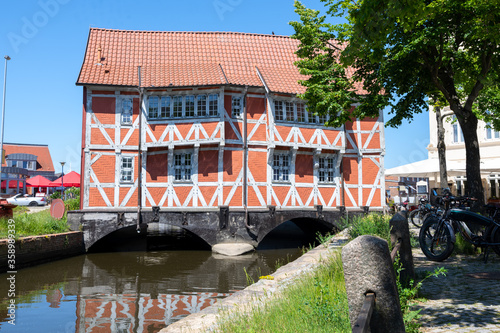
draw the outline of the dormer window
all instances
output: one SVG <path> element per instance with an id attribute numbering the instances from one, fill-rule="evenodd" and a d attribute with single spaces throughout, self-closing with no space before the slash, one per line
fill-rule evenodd
<path id="1" fill-rule="evenodd" d="M 150 96 L 148 99 L 148 118 L 151 120 L 163 119 L 182 118 L 211 117 L 215 117 L 219 115 L 218 104 L 218 94 L 212 94 L 208 95 L 184 95 L 162 96 Z"/>

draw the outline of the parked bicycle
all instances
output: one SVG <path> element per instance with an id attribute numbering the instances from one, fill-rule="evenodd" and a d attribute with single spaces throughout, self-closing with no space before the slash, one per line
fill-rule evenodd
<path id="1" fill-rule="evenodd" d="M 473 212 L 464 208 L 468 204 L 475 199 L 464 197 L 454 197 L 448 192 L 442 199 L 445 207 L 445 211 L 442 217 L 434 215 L 425 220 L 419 234 L 419 240 L 420 246 L 425 256 L 429 259 L 435 261 L 442 261 L 448 258 L 453 251 L 457 233 L 460 233 L 463 239 L 476 247 L 485 248 L 485 260 L 487 260 L 487 250 L 490 246 L 500 257 L 500 222 Z"/>
<path id="2" fill-rule="evenodd" d="M 437 214 L 438 212 L 438 207 L 432 206 L 429 202 L 429 201 L 423 198 L 419 199 L 419 204 L 417 208 L 409 212 L 408 216 L 408 220 L 417 228 L 421 228 L 425 219 L 429 217 L 432 214 Z"/>

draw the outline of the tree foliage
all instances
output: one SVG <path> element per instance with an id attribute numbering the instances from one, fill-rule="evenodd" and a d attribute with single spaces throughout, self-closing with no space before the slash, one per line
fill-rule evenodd
<path id="1" fill-rule="evenodd" d="M 482 118 L 500 128 L 500 59 L 499 55 L 500 33 L 500 0 L 323 0 L 327 9 L 327 14 L 333 17 L 345 18 L 346 23 L 332 24 L 327 22 L 327 16 L 306 7 L 298 1 L 294 3 L 301 22 L 290 22 L 296 31 L 293 37 L 301 41 L 297 53 L 300 59 L 296 64 L 303 74 L 310 76 L 301 83 L 308 89 L 301 97 L 306 100 L 310 109 L 321 114 L 328 113 L 333 117 L 331 125 L 341 124 L 353 117 L 377 116 L 380 109 L 390 105 L 392 117 L 387 124 L 391 126 L 398 126 L 405 120 L 411 121 L 414 114 L 428 110 L 428 100 L 449 105 L 463 129 L 467 155 L 467 177 L 477 195 L 482 188 L 479 172 L 479 151 L 477 143 L 477 120 Z M 351 114 L 349 110 L 352 103 L 359 103 L 359 107 Z M 471 162 L 477 159 L 477 166 Z"/>

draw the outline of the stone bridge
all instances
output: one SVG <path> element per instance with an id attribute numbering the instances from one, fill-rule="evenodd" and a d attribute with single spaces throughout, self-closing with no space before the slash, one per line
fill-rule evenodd
<path id="1" fill-rule="evenodd" d="M 198 236 L 211 246 L 228 243 L 245 243 L 256 247 L 268 233 L 281 224 L 290 220 L 305 232 L 309 233 L 339 231 L 338 223 L 345 211 L 344 207 L 325 209 L 321 206 L 316 206 L 311 209 L 277 209 L 273 206 L 269 206 L 268 209 L 248 210 L 248 217 L 245 222 L 245 211 L 222 206 L 215 209 L 197 209 L 189 208 L 185 210 L 166 208 L 162 209 L 157 207 L 143 209 L 141 213 L 141 224 L 137 225 L 138 210 L 125 209 L 121 210 L 85 210 L 68 212 L 68 222 L 73 230 L 83 230 L 86 250 L 107 235 L 120 229 L 136 225 L 141 229 L 145 228 L 148 223 L 152 222 L 179 227 L 189 231 Z"/>

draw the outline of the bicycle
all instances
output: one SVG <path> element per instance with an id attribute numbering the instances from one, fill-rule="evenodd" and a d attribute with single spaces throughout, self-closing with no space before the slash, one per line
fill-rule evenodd
<path id="1" fill-rule="evenodd" d="M 418 208 L 415 209 L 409 212 L 408 217 L 408 219 L 415 227 L 420 228 L 422 227 L 423 223 L 426 219 L 426 218 L 430 216 L 429 214 L 436 213 L 437 213 L 437 208 L 433 206 L 430 205 L 429 201 L 423 198 L 421 198 L 419 203 Z"/>
<path id="2" fill-rule="evenodd" d="M 455 197 L 448 193 L 442 199 L 445 205 L 445 210 L 443 216 L 439 217 L 434 215 L 429 217 L 424 223 L 419 234 L 419 240 L 420 246 L 425 256 L 432 261 L 443 261 L 449 257 L 453 251 L 457 233 L 460 233 L 463 239 L 476 247 L 485 248 L 485 261 L 487 260 L 488 252 L 488 247 L 492 247 L 495 253 L 500 256 L 500 222 L 465 209 L 465 204 L 475 200 L 467 197 Z M 462 208 L 454 208 L 457 206 Z"/>

